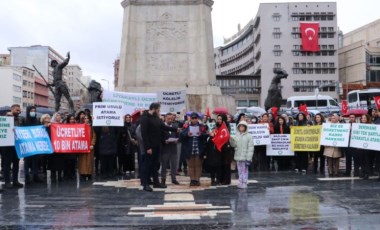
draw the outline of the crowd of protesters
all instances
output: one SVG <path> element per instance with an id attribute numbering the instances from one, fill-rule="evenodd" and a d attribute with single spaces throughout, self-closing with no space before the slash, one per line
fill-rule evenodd
<path id="1" fill-rule="evenodd" d="M 26 185 L 34 183 L 44 183 L 47 179 L 54 183 L 76 179 L 78 174 L 80 180 L 84 182 L 93 180 L 95 176 L 100 179 L 117 179 L 118 176 L 127 175 L 140 178 L 143 190 L 150 192 L 155 188 L 167 188 L 167 173 L 173 185 L 179 185 L 177 178 L 180 172 L 185 172 L 190 178 L 190 186 L 200 186 L 200 176 L 209 175 L 212 186 L 231 184 L 231 174 L 236 169 L 239 180 L 238 188 L 247 188 L 248 171 L 292 171 L 302 174 L 311 173 L 325 175 L 326 164 L 328 177 L 347 176 L 358 176 L 364 179 L 379 172 L 380 164 L 380 156 L 376 151 L 359 149 L 348 147 L 342 148 L 326 146 L 321 146 L 320 151 L 314 152 L 300 152 L 296 151 L 294 156 L 277 156 L 271 157 L 266 155 L 266 145 L 254 147 L 252 135 L 248 133 L 248 125 L 258 123 L 267 124 L 270 134 L 289 134 L 291 126 L 304 126 L 321 125 L 325 122 L 338 123 L 353 123 L 380 124 L 380 118 L 377 110 L 373 109 L 359 117 L 352 114 L 345 120 L 337 114 L 332 114 L 326 117 L 320 113 L 313 116 L 301 112 L 294 117 L 284 114 L 277 116 L 264 112 L 260 117 L 250 117 L 240 114 L 235 121 L 232 116 L 223 114 L 217 115 L 213 118 L 194 112 L 181 119 L 178 114 L 169 113 L 162 115 L 160 109 L 160 103 L 151 103 L 149 110 L 141 111 L 140 115 L 133 118 L 130 114 L 124 115 L 124 127 L 92 127 L 91 111 L 87 110 L 80 111 L 76 114 L 63 115 L 57 112 L 51 117 L 47 113 L 37 118 L 36 107 L 31 106 L 27 108 L 25 118 L 20 116 L 20 105 L 13 105 L 6 115 L 14 117 L 15 126 L 25 126 L 44 125 L 49 133 L 49 127 L 51 123 L 86 124 L 91 127 L 91 140 L 90 153 L 82 154 L 62 154 L 40 155 L 25 158 L 23 171 Z M 19 161 L 14 147 L 1 147 L 1 170 L 5 183 L 4 188 L 23 188 L 23 184 L 19 182 Z M 214 137 L 225 127 L 230 131 L 230 123 L 236 123 L 236 135 L 230 137 L 228 141 L 220 148 L 213 141 Z M 339 174 L 339 165 L 341 157 L 345 157 L 346 166 L 344 173 Z M 215 127 L 210 130 L 210 126 L 213 122 Z"/>

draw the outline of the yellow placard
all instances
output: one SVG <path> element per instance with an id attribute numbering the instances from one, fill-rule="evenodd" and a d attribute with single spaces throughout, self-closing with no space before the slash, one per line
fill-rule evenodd
<path id="1" fill-rule="evenodd" d="M 318 125 L 316 126 L 292 126 L 291 131 L 291 147 L 292 151 L 318 151 L 320 150 L 320 146 L 321 134 L 322 126 Z"/>

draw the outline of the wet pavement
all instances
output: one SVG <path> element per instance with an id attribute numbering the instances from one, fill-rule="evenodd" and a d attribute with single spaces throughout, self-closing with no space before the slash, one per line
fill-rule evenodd
<path id="1" fill-rule="evenodd" d="M 50 185 L 42 184 L 27 185 L 24 189 L 9 189 L 0 194 L 0 229 L 84 229 L 88 228 L 111 229 L 380 229 L 380 182 L 375 179 L 366 180 L 347 178 L 338 178 L 334 180 L 321 180 L 319 176 L 309 174 L 303 175 L 290 172 L 251 173 L 248 189 L 243 190 L 236 187 L 236 179 L 231 186 L 210 186 L 209 178 L 201 178 L 202 187 L 189 187 L 187 177 L 181 176 L 177 178 L 182 185 L 171 185 L 166 189 L 158 189 L 151 193 L 140 190 L 138 179 L 126 180 L 102 180 L 83 182 L 73 180 Z"/>

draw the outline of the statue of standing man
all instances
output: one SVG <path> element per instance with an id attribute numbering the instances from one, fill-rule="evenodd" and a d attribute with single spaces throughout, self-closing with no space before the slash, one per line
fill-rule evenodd
<path id="1" fill-rule="evenodd" d="M 74 105 L 69 93 L 69 89 L 66 83 L 63 79 L 62 75 L 64 67 L 69 63 L 70 57 L 70 52 L 67 52 L 67 57 L 63 62 L 59 64 L 56 60 L 52 60 L 50 65 L 53 67 L 53 84 L 48 84 L 51 86 L 55 87 L 54 98 L 55 96 L 55 111 L 58 112 L 60 108 L 61 104 L 61 99 L 63 93 L 64 96 L 67 100 L 69 104 L 70 109 L 69 113 L 74 113 Z"/>

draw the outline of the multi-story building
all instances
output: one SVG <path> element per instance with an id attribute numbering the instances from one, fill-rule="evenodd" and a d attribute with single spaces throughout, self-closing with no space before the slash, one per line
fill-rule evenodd
<path id="1" fill-rule="evenodd" d="M 343 88 L 345 92 L 356 89 L 376 87 L 380 87 L 380 36 L 378 32 L 380 29 L 380 20 L 377 20 L 343 35 L 343 47 L 339 51 L 339 79 L 343 83 Z"/>
<path id="2" fill-rule="evenodd" d="M 18 104 L 22 107 L 22 85 L 23 79 L 22 75 L 23 73 L 21 68 L 17 68 L 10 66 L 0 66 L 0 82 L 1 80 L 0 89 L 1 94 L 0 101 L 0 107 L 6 106 L 10 106 L 13 104 Z"/>
<path id="3" fill-rule="evenodd" d="M 91 77 L 87 76 L 83 76 L 82 70 L 80 66 L 78 65 L 68 65 L 67 68 L 67 84 L 70 90 L 70 94 L 72 99 L 74 103 L 75 109 L 78 110 L 87 102 L 88 102 L 88 91 L 87 89 L 91 80 Z"/>
<path id="4" fill-rule="evenodd" d="M 320 94 L 329 95 L 337 99 L 338 71 L 338 32 L 335 2 L 299 2 L 295 3 L 262 3 L 255 18 L 251 21 L 222 47 L 217 48 L 215 54 L 215 66 L 217 74 L 235 76 L 240 82 L 239 75 L 248 75 L 253 82 L 253 92 L 260 92 L 258 105 L 263 107 L 271 81 L 274 76 L 273 70 L 280 68 L 286 70 L 289 75 L 287 79 L 283 79 L 281 83 L 281 89 L 284 102 L 289 96 L 306 95 L 314 95 L 315 89 L 319 88 Z M 320 50 L 315 52 L 304 51 L 302 44 L 300 25 L 303 22 L 319 23 L 318 41 Z M 227 80 L 221 88 L 231 88 L 236 81 Z M 237 100 L 238 106 L 243 104 Z"/>
<path id="5" fill-rule="evenodd" d="M 45 46 L 35 45 L 36 46 L 22 47 L 11 47 L 7 49 L 10 51 L 11 61 L 11 66 L 27 67 L 33 70 L 33 64 L 48 82 L 53 82 L 53 77 L 52 75 L 53 69 L 50 65 L 51 60 L 57 60 L 59 64 L 64 60 L 63 56 L 49 46 Z M 48 96 L 48 101 L 47 108 L 54 109 L 55 102 L 53 93 L 49 90 L 44 81 L 36 72 L 36 91 L 38 88 L 38 102 L 41 106 L 45 105 L 45 99 L 40 98 L 47 94 Z M 61 111 L 68 111 L 68 104 L 66 100 L 62 96 L 61 107 Z M 63 78 L 66 79 L 66 67 L 63 72 Z M 37 84 L 39 85 L 37 88 Z"/>
<path id="6" fill-rule="evenodd" d="M 215 64 L 217 84 L 221 88 L 222 94 L 234 96 L 237 106 L 257 106 L 260 98 L 260 78 L 257 76 L 253 76 L 254 72 L 254 59 L 253 52 L 254 48 L 253 37 L 253 19 L 242 29 L 238 25 L 238 32 L 231 37 L 224 40 L 224 45 L 214 49 Z"/>
<path id="7" fill-rule="evenodd" d="M 25 110 L 27 106 L 34 106 L 35 104 L 35 80 L 34 69 L 31 69 L 27 67 L 16 67 L 22 70 L 22 106 Z"/>

